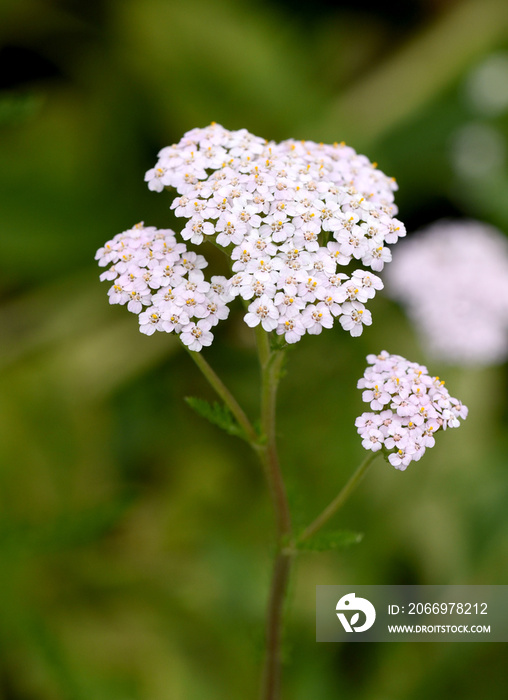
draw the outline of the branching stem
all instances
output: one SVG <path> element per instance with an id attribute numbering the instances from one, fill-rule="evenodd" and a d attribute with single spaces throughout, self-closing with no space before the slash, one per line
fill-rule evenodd
<path id="1" fill-rule="evenodd" d="M 261 436 L 259 436 L 241 407 L 229 390 L 204 358 L 202 353 L 188 351 L 191 357 L 210 384 L 229 409 L 243 430 L 251 446 L 257 454 L 262 464 L 269 488 L 275 513 L 277 535 L 274 565 L 267 612 L 266 633 L 266 653 L 260 699 L 265 700 L 278 700 L 280 696 L 283 620 L 284 606 L 293 560 L 298 548 L 298 543 L 311 538 L 336 514 L 360 482 L 378 453 L 369 453 L 336 497 L 312 523 L 297 538 L 293 539 L 291 519 L 285 486 L 279 462 L 276 437 L 276 406 L 277 392 L 284 356 L 283 348 L 271 349 L 268 334 L 259 325 L 256 330 L 258 353 L 261 371 Z"/>
<path id="2" fill-rule="evenodd" d="M 235 398 L 205 359 L 201 352 L 197 352 L 189 351 L 189 354 L 207 380 L 232 413 L 238 423 L 243 429 L 250 445 L 258 452 L 259 447 L 259 437 L 245 413 Z"/>

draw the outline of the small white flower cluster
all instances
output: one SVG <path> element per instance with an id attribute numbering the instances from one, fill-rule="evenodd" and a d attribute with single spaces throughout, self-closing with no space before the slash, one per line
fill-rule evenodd
<path id="1" fill-rule="evenodd" d="M 433 356 L 453 364 L 464 365 L 486 365 L 503 361 L 508 355 L 508 242 L 501 232 L 483 223 L 472 221 L 440 221 L 412 236 L 397 249 L 392 263 L 386 273 L 387 290 L 392 297 L 404 305 L 420 336 L 424 345 Z"/>
<path id="2" fill-rule="evenodd" d="M 187 132 L 179 143 L 163 149 L 156 166 L 147 172 L 145 178 L 150 189 L 159 192 L 167 187 L 175 188 L 178 194 L 171 207 L 176 216 L 187 219 L 180 236 L 196 246 L 209 241 L 223 248 L 230 259 L 231 276 L 224 284 L 225 291 L 221 298 L 225 302 L 239 296 L 249 303 L 244 320 L 251 327 L 259 325 L 267 332 L 274 331 L 289 343 L 297 342 L 305 333 L 318 334 L 325 328 L 330 328 L 338 317 L 343 328 L 356 337 L 373 321 L 365 305 L 383 285 L 379 276 L 355 266 L 363 265 L 379 273 L 391 258 L 391 250 L 385 245 L 394 243 L 406 233 L 403 224 L 393 217 L 398 212 L 392 200 L 397 185 L 366 158 L 343 144 L 328 145 L 288 140 L 277 144 L 255 136 L 244 130 L 228 131 L 216 123 L 208 127 Z M 352 262 L 352 269 L 340 272 Z"/>
<path id="3" fill-rule="evenodd" d="M 111 304 L 127 304 L 128 310 L 139 315 L 140 330 L 149 336 L 157 330 L 177 333 L 184 344 L 194 351 L 200 351 L 203 346 L 209 346 L 214 338 L 209 330 L 230 313 L 226 303 L 233 298 L 225 291 L 227 280 L 222 277 L 212 277 L 211 282 L 207 282 L 202 271 L 207 265 L 205 258 L 187 249 L 186 244 L 177 242 L 174 231 L 168 230 L 159 230 L 154 227 L 145 227 L 142 223 L 125 232 L 117 235 L 96 253 L 100 266 L 112 265 L 99 279 L 115 281 L 108 293 Z"/>
<path id="4" fill-rule="evenodd" d="M 398 470 L 405 470 L 411 461 L 418 461 L 427 449 L 435 445 L 435 434 L 437 430 L 460 426 L 459 418 L 466 419 L 468 408 L 451 396 L 440 379 L 429 375 L 426 367 L 384 351 L 377 355 L 367 355 L 368 365 L 363 377 L 358 382 L 358 389 L 364 389 L 362 396 L 363 401 L 370 404 L 371 412 L 366 412 L 356 419 L 355 424 L 362 439 L 363 448 L 374 451 L 382 450 L 392 451 L 388 456 L 389 462 Z"/>

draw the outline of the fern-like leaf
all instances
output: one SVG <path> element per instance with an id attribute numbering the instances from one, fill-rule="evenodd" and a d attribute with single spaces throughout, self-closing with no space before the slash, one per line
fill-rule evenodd
<path id="1" fill-rule="evenodd" d="M 185 397 L 186 403 L 199 415 L 231 435 L 247 440 L 245 432 L 237 422 L 229 409 L 223 404 L 217 402 L 211 403 L 203 399 L 192 397 Z"/>

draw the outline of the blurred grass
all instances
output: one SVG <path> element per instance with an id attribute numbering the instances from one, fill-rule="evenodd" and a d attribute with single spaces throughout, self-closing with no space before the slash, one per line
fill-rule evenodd
<path id="1" fill-rule="evenodd" d="M 462 94 L 468 70 L 485 55 L 508 46 L 506 5 L 496 0 L 457 2 L 427 12 L 425 21 L 405 30 L 378 16 L 315 5 L 312 24 L 279 5 L 196 0 L 185 4 L 155 0 L 98 3 L 85 9 L 77 3 L 33 0 L 0 4 L 0 45 L 34 51 L 54 66 L 54 75 L 9 86 L 0 96 L 0 205 L 2 212 L 0 310 L 0 699 L 69 700 L 84 698 L 163 700 L 255 697 L 270 558 L 272 520 L 261 475 L 247 448 L 201 420 L 182 402 L 185 395 L 215 399 L 172 337 L 143 337 L 133 315 L 110 305 L 92 262 L 95 249 L 114 234 L 138 221 L 167 226 L 169 198 L 148 193 L 141 179 L 159 149 L 190 128 L 214 120 L 271 138 L 348 139 L 400 182 L 401 218 L 413 228 L 441 215 L 476 215 L 508 230 L 505 185 L 508 169 L 479 181 L 455 172 L 449 146 L 458 128 L 479 118 Z M 314 645 L 314 588 L 317 583 L 505 583 L 507 574 L 506 367 L 446 373 L 429 361 L 429 370 L 446 376 L 449 389 L 471 407 L 463 430 L 442 434 L 439 446 L 403 475 L 380 462 L 333 526 L 366 533 L 362 544 L 337 553 L 301 555 L 292 591 L 286 651 L 286 698 L 400 699 L 454 693 L 476 700 L 484 691 L 484 674 L 490 675 L 490 698 L 507 697 L 503 655 L 498 645 L 388 645 L 351 652 L 341 645 Z M 381 297 L 372 306 L 375 324 L 354 342 L 338 330 L 305 340 L 292 350 L 280 397 L 279 439 L 296 520 L 305 524 L 332 498 L 362 454 L 352 423 L 362 406 L 355 379 L 363 374 L 365 354 L 385 348 L 422 362 L 426 360 L 401 310 Z M 258 403 L 253 341 L 236 312 L 207 356 L 254 417 Z M 485 119 L 507 142 L 507 117 Z"/>
<path id="2" fill-rule="evenodd" d="M 372 68 L 363 80 L 356 81 L 333 102 L 320 127 L 325 133 L 323 140 L 333 141 L 337 123 L 341 125 L 347 139 L 363 148 L 369 146 L 400 125 L 415 117 L 431 103 L 437 99 L 473 65 L 475 61 L 495 46 L 506 41 L 508 30 L 508 7 L 503 0 L 468 0 L 454 3 L 433 22 L 425 27 L 408 41 L 402 41 L 396 36 L 391 37 L 390 47 L 393 52 L 381 64 Z"/>

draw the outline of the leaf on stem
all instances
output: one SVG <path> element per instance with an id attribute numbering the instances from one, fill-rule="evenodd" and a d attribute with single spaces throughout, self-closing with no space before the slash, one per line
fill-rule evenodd
<path id="1" fill-rule="evenodd" d="M 248 441 L 246 434 L 239 424 L 238 424 L 230 410 L 223 404 L 217 402 L 211 403 L 203 399 L 192 397 L 185 397 L 186 403 L 199 415 L 220 428 L 230 435 L 236 436 L 240 438 Z"/>
<path id="2" fill-rule="evenodd" d="M 286 348 L 290 347 L 286 341 L 283 335 L 277 335 L 273 333 L 269 333 L 268 336 L 269 337 L 270 349 L 274 352 L 286 349 Z"/>
<path id="3" fill-rule="evenodd" d="M 351 545 L 361 543 L 364 534 L 347 530 L 339 530 L 341 531 L 319 533 L 308 539 L 295 542 L 295 549 L 303 551 L 328 551 L 328 550 L 345 548 Z"/>

